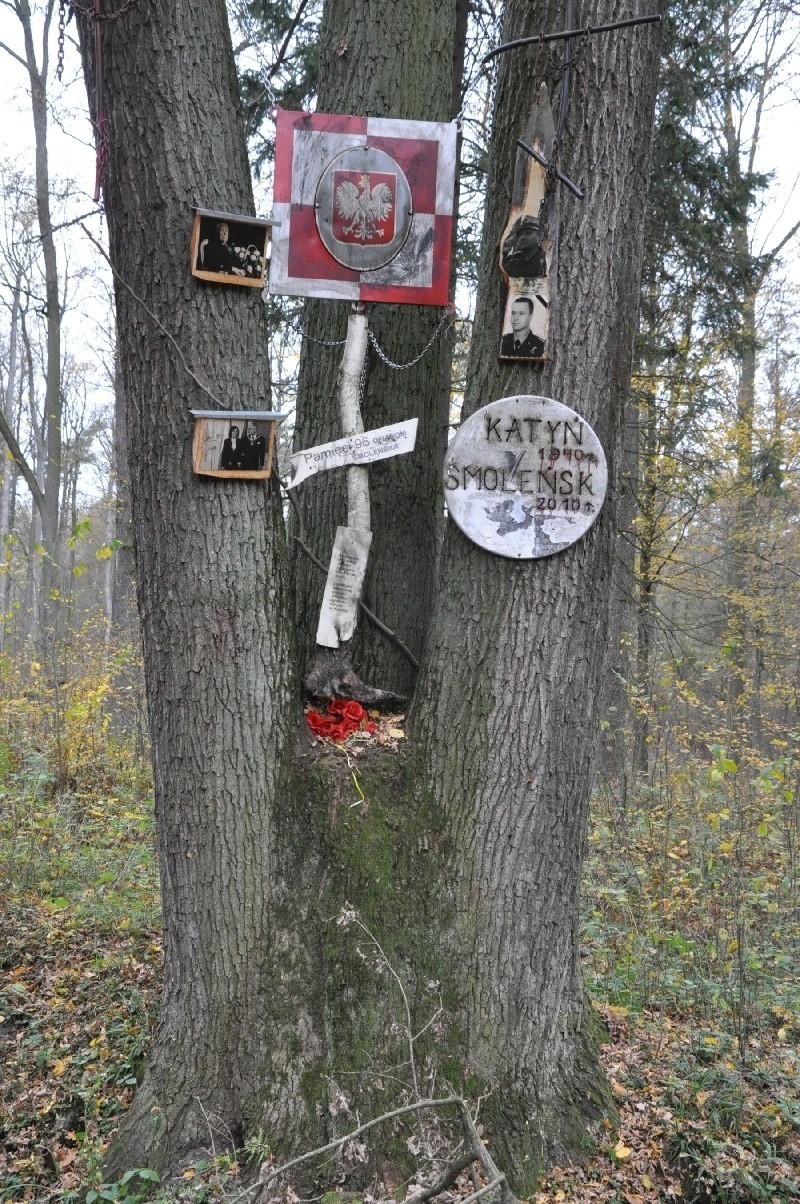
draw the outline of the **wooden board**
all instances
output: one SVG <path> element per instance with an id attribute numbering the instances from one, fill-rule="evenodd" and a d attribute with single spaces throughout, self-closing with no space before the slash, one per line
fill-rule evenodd
<path id="1" fill-rule="evenodd" d="M 365 467 L 374 462 L 414 451 L 418 419 L 413 419 L 364 432 L 294 453 L 291 458 L 294 474 L 291 482 L 287 488 L 292 488 L 308 477 L 320 471 L 343 466 Z"/>
<path id="2" fill-rule="evenodd" d="M 549 358 L 550 315 L 553 303 L 552 288 L 555 278 L 557 235 L 557 212 L 554 189 L 548 192 L 545 168 L 520 147 L 517 153 L 511 210 L 500 241 L 499 264 L 507 289 L 499 356 L 503 361 Z M 555 128 L 546 85 L 542 85 L 521 137 L 549 162 L 552 154 Z"/>

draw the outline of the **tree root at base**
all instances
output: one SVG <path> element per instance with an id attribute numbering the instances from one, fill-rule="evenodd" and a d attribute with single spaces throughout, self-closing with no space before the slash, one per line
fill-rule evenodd
<path id="1" fill-rule="evenodd" d="M 406 698 L 391 691 L 370 686 L 363 682 L 354 671 L 350 647 L 344 643 L 337 650 L 318 645 L 305 673 L 304 686 L 309 695 L 316 699 L 329 701 L 336 697 L 356 701 L 362 704 L 376 706 L 405 705 Z"/>

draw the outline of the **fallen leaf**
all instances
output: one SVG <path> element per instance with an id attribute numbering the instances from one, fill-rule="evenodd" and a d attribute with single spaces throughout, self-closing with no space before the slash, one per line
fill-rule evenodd
<path id="1" fill-rule="evenodd" d="M 393 738 L 398 739 L 402 739 L 406 736 L 403 730 L 395 727 L 390 727 L 388 730 L 388 735 Z"/>

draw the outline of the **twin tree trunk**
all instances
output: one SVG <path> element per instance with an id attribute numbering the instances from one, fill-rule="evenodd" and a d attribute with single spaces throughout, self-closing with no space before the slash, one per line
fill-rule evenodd
<path id="1" fill-rule="evenodd" d="M 657 54 L 651 29 L 594 39 L 580 50 L 560 164 L 587 190 L 582 202 L 560 195 L 561 243 L 551 361 L 543 367 L 497 363 L 502 304 L 496 247 L 509 208 L 516 140 L 549 59 L 518 51 L 502 60 L 496 100 L 485 242 L 467 409 L 513 393 L 542 393 L 571 404 L 595 427 L 609 456 L 610 498 L 595 527 L 577 545 L 547 560 L 513 563 L 479 550 L 448 524 L 430 638 L 415 701 L 406 757 L 367 753 L 359 767 L 362 797 L 339 757 L 292 752 L 302 726 L 289 615 L 287 559 L 277 488 L 192 476 L 190 406 L 209 406 L 158 324 L 170 331 L 195 375 L 231 408 L 249 408 L 266 394 L 265 318 L 257 292 L 196 282 L 185 267 L 193 204 L 247 213 L 252 203 L 233 59 L 222 0 L 154 0 L 104 29 L 112 150 L 108 193 L 145 660 L 154 757 L 158 843 L 164 896 L 165 980 L 160 1021 L 142 1085 L 107 1159 L 107 1173 L 145 1164 L 172 1169 L 204 1147 L 238 1143 L 259 1127 L 279 1154 L 314 1144 L 332 1124 L 327 1095 L 336 1081 L 363 1112 L 376 1114 L 397 1098 L 399 1077 L 420 1090 L 494 1091 L 481 1108 L 487 1135 L 520 1190 L 528 1189 L 545 1161 L 578 1153 L 589 1121 L 611 1107 L 599 1073 L 578 960 L 577 901 L 610 612 L 621 438 L 634 324 Z M 408 1060 L 407 1018 L 399 993 L 365 930 L 332 920 L 347 903 L 358 911 L 404 984 L 414 1034 L 443 1008 Z M 507 5 L 506 37 L 534 32 L 528 0 Z M 581 18 L 592 25 L 623 16 L 617 4 L 595 2 Z M 554 2 L 537 10 L 536 29 L 561 28 L 562 8 Z M 413 456 L 416 474 L 429 480 L 433 445 L 426 438 Z M 367 76 L 386 47 L 379 42 L 348 68 Z M 413 482 L 389 495 L 398 511 L 418 505 Z M 433 29 L 445 4 L 414 6 Z M 311 333 L 333 336 L 320 306 Z M 413 416 L 408 392 L 396 418 Z M 375 506 L 376 539 L 386 510 Z"/>
<path id="2" fill-rule="evenodd" d="M 415 417 L 419 419 L 415 454 L 386 460 L 369 469 L 373 536 L 363 599 L 419 659 L 432 605 L 436 552 L 442 515 L 440 462 L 449 420 L 449 369 L 453 340 L 441 337 L 413 368 L 391 369 L 369 348 L 368 383 L 361 411 L 365 430 Z M 319 111 L 447 122 L 457 114 L 467 6 L 464 0 L 410 0 L 398 5 L 356 0 L 327 0 L 320 35 Z M 321 342 L 345 338 L 349 303 L 313 300 L 305 306 L 305 326 L 311 338 L 304 340 L 295 439 L 297 449 L 341 437 L 336 385 L 341 349 L 324 348 Z M 407 364 L 420 354 L 440 323 L 442 312 L 434 308 L 386 304 L 368 306 L 370 330 L 393 363 Z M 322 473 L 304 483 L 295 495 L 308 545 L 327 566 L 337 525 L 346 523 L 345 473 Z M 360 676 L 366 683 L 408 696 L 416 675 L 412 664 L 387 637 L 362 618 L 352 647 Z M 325 579 L 294 543 L 291 550 L 296 591 L 296 626 L 304 657 L 313 653 Z"/>
<path id="3" fill-rule="evenodd" d="M 653 111 L 658 67 L 658 34 L 646 28 L 575 44 L 576 59 L 560 165 L 585 191 L 583 200 L 559 193 L 560 248 L 551 317 L 552 358 L 541 367 L 498 364 L 499 319 L 504 303 L 496 252 L 511 201 L 515 145 L 547 59 L 519 49 L 503 58 L 495 100 L 485 233 L 464 416 L 497 397 L 530 393 L 556 398 L 581 412 L 599 435 L 609 462 L 609 496 L 598 520 L 586 536 L 561 554 L 533 562 L 513 563 L 480 550 L 448 523 L 427 655 L 412 710 L 414 741 L 455 846 L 451 860 L 462 995 L 469 1061 L 480 1077 L 501 1084 L 488 1107 L 498 1113 L 491 1132 L 504 1164 L 524 1186 L 540 1161 L 576 1154 L 587 1122 L 608 1105 L 593 1053 L 593 1022 L 581 982 L 578 933 L 578 894 L 599 721 L 603 711 L 606 667 L 618 651 L 608 645 L 614 625 L 617 513 L 627 505 L 620 488 L 624 459 L 623 433 L 636 317 Z M 533 30 L 527 0 L 514 0 L 506 6 L 504 40 L 562 27 L 560 3 L 542 4 Z M 580 24 L 594 25 L 653 10 L 642 1 L 629 8 L 598 2 L 581 11 Z"/>

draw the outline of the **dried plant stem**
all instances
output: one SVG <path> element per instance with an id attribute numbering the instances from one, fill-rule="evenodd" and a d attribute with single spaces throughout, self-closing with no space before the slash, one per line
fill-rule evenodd
<path id="1" fill-rule="evenodd" d="M 416 1197 L 416 1201 L 427 1201 L 449 1186 L 461 1171 L 475 1161 L 479 1161 L 490 1178 L 489 1182 L 459 1203 L 469 1204 L 499 1189 L 504 1204 L 519 1204 L 510 1191 L 505 1175 L 499 1171 L 479 1136 L 465 1101 L 456 1095 L 444 1098 L 420 1100 L 388 1112 L 365 1123 L 341 1138 L 300 1156 L 274 1170 L 262 1175 L 258 1182 L 237 1196 L 232 1204 L 238 1204 L 249 1196 L 265 1190 L 274 1180 L 306 1162 L 333 1152 L 379 1125 L 416 1111 L 454 1106 L 459 1110 L 469 1152 L 455 1161 L 435 1186 Z"/>
<path id="2" fill-rule="evenodd" d="M 409 1062 L 412 1079 L 412 1084 L 415 1096 L 420 1099 L 414 1049 L 414 1040 L 409 1001 L 402 981 L 394 969 L 380 943 L 368 927 L 356 916 L 354 921 L 369 938 L 373 943 L 385 965 L 397 984 L 401 994 L 406 1015 L 406 1030 L 409 1052 Z"/>
<path id="3" fill-rule="evenodd" d="M 357 1138 L 380 1124 L 419 1110 L 449 1106 L 460 1106 L 463 1102 L 459 1097 L 452 1096 L 446 1098 L 418 1101 L 391 1111 L 363 1124 L 348 1134 L 308 1153 L 299 1156 L 268 1174 L 239 1196 L 234 1203 L 243 1200 L 252 1192 L 265 1188 L 277 1178 L 298 1166 L 317 1157 L 321 1157 L 338 1149 L 348 1142 Z"/>

